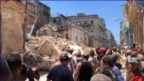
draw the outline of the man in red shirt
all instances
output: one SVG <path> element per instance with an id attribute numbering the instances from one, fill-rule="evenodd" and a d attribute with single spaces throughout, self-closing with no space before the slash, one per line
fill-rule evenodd
<path id="1" fill-rule="evenodd" d="M 136 57 L 131 57 L 129 61 L 130 65 L 129 72 L 128 73 L 128 77 L 127 81 L 144 81 L 144 76 L 143 78 L 142 73 L 140 69 L 140 63 Z"/>

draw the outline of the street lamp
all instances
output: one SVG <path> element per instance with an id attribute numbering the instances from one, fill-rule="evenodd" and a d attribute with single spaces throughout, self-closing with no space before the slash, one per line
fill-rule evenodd
<path id="1" fill-rule="evenodd" d="M 123 21 L 123 19 L 114 18 L 113 21 L 119 21 L 119 20 Z"/>

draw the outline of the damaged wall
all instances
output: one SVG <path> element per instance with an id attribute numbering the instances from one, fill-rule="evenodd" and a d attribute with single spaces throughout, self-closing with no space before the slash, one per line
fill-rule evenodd
<path id="1" fill-rule="evenodd" d="M 37 16 L 29 11 L 30 10 L 27 10 L 26 17 L 25 26 L 26 24 L 25 33 L 26 37 L 27 35 L 30 31 L 33 24 L 35 24 L 35 23 L 37 20 Z"/>
<path id="2" fill-rule="evenodd" d="M 6 55 L 14 51 L 22 52 L 23 51 L 24 43 L 23 32 L 23 28 L 25 13 L 25 8 L 22 4 L 22 3 L 14 1 L 2 1 L 1 5 L 2 7 L 1 6 L 2 12 L 2 54 Z"/>

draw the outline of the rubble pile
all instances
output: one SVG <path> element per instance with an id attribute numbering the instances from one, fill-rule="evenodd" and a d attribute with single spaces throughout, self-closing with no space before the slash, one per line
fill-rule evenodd
<path id="1" fill-rule="evenodd" d="M 35 49 L 39 54 L 36 55 L 40 58 L 41 58 L 40 65 L 39 63 L 40 68 L 45 68 L 49 66 L 47 65 L 51 66 L 50 65 L 57 60 L 57 55 L 63 51 L 67 51 L 65 50 L 69 47 L 74 49 L 74 51 L 76 50 L 80 50 L 82 54 L 87 53 L 93 48 L 88 47 L 85 45 L 76 43 L 76 42 L 68 40 L 63 38 L 51 36 L 40 36 L 38 37 L 32 37 L 32 38 L 27 44 Z M 38 60 L 40 60 L 39 58 Z"/>
<path id="2" fill-rule="evenodd" d="M 46 24 L 43 26 L 39 28 L 41 29 L 37 30 L 37 36 L 41 36 L 45 35 L 50 36 L 54 34 L 52 33 L 59 33 L 57 32 L 59 27 L 59 26 L 51 22 L 48 24 Z"/>
<path id="3" fill-rule="evenodd" d="M 88 53 L 88 51 L 92 48 L 85 46 L 87 45 L 80 44 L 73 41 L 72 41 L 62 38 L 50 36 L 42 36 L 38 37 L 33 37 L 28 43 L 29 45 L 34 47 L 35 49 L 40 50 L 44 45 L 48 47 L 42 48 L 45 49 L 49 50 L 52 49 L 50 50 L 56 53 L 52 53 L 49 51 L 50 52 L 46 54 L 50 55 L 53 54 L 54 55 L 60 53 L 60 52 L 68 47 L 70 47 L 74 49 L 75 50 L 79 49 L 79 51 L 80 49 L 82 53 Z M 56 51 L 58 52 L 55 52 Z"/>

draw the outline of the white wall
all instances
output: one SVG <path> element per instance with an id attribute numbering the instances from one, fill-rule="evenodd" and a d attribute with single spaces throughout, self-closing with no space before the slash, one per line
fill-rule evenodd
<path id="1" fill-rule="evenodd" d="M 72 40 L 79 43 L 85 44 L 85 39 L 86 33 L 80 29 L 73 26 L 69 28 L 69 35 L 71 36 L 69 36 L 71 40 Z M 88 35 L 87 34 L 87 36 L 88 36 Z"/>

